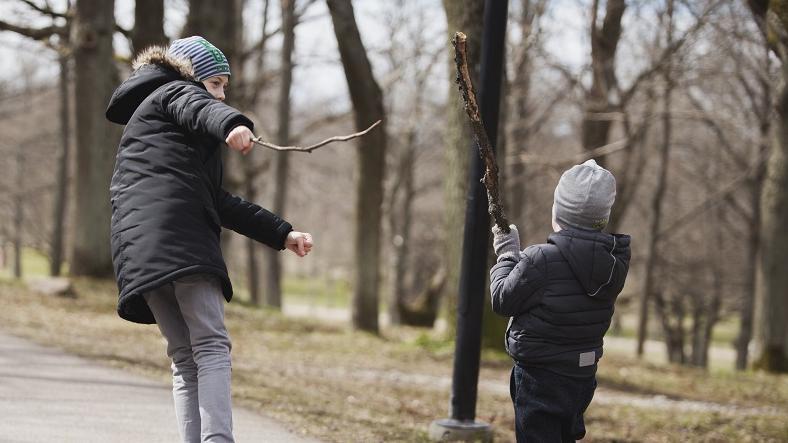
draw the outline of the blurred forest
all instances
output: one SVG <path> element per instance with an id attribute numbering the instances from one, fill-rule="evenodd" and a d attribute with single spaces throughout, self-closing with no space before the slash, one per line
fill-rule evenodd
<path id="1" fill-rule="evenodd" d="M 5 62 L 0 79 L 0 153 L 0 266 L 16 279 L 37 273 L 110 278 L 108 185 L 121 128 L 104 120 L 104 109 L 114 88 L 130 73 L 130 62 L 141 49 L 187 35 L 203 35 L 227 55 L 233 70 L 227 102 L 253 117 L 256 134 L 279 145 L 306 145 L 334 135 L 359 131 L 380 118 L 384 123 L 364 138 L 306 153 L 277 153 L 260 147 L 247 157 L 226 153 L 225 187 L 282 215 L 298 229 L 314 233 L 316 247 L 308 259 L 297 261 L 225 230 L 222 247 L 241 299 L 299 315 L 334 318 L 374 334 L 391 325 L 415 325 L 453 336 L 470 155 L 475 155 L 455 85 L 450 38 L 457 29 L 469 35 L 470 62 L 479 68 L 483 0 L 229 0 L 1 0 L 0 53 Z M 543 242 L 549 232 L 554 187 L 563 169 L 593 157 L 616 174 L 619 190 L 609 230 L 633 235 L 631 272 L 618 304 L 611 334 L 628 338 L 633 353 L 644 354 L 648 340 L 663 340 L 669 362 L 707 368 L 715 329 L 728 332 L 722 349 L 735 355 L 726 364 L 740 370 L 753 366 L 773 372 L 788 372 L 788 230 L 788 27 L 788 0 L 511 0 L 497 150 L 507 214 L 520 229 L 522 245 Z M 506 321 L 486 313 L 485 343 L 500 349 Z M 50 269 L 35 269 L 26 257 L 45 257 Z"/>

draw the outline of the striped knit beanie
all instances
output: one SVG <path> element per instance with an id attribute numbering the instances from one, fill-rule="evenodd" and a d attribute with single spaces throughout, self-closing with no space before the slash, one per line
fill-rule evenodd
<path id="1" fill-rule="evenodd" d="M 201 36 L 192 36 L 173 41 L 169 48 L 169 53 L 173 56 L 190 60 L 194 71 L 194 75 L 197 81 L 202 81 L 208 78 L 220 75 L 230 75 L 230 69 L 228 61 L 224 54 L 217 48 Z"/>

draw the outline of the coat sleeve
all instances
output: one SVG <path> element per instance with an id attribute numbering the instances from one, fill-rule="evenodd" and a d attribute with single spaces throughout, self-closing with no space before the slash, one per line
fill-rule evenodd
<path id="1" fill-rule="evenodd" d="M 216 99 L 205 90 L 196 84 L 184 81 L 173 82 L 173 83 L 165 88 L 162 94 L 161 101 L 163 112 L 171 118 L 177 124 L 191 133 L 213 136 L 220 141 L 224 141 L 231 130 L 237 126 L 242 125 L 247 126 L 251 130 L 255 129 L 252 121 L 237 110 Z"/>
<path id="2" fill-rule="evenodd" d="M 538 296 L 545 280 L 546 266 L 546 259 L 541 249 L 537 247 L 529 247 L 524 252 L 519 262 L 512 258 L 506 258 L 497 263 L 490 271 L 492 309 L 495 313 L 505 316 L 516 316 L 530 309 L 540 301 Z"/>
<path id="3" fill-rule="evenodd" d="M 276 215 L 256 204 L 252 203 L 221 189 L 218 201 L 218 213 L 222 226 L 266 245 L 277 250 L 284 250 L 287 235 L 293 230 L 291 224 L 285 221 Z"/>

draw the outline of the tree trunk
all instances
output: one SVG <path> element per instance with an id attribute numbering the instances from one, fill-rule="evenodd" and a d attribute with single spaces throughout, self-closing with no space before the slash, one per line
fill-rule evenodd
<path id="1" fill-rule="evenodd" d="M 378 322 L 380 243 L 384 172 L 385 166 L 386 139 L 383 98 L 382 93 L 375 79 L 363 44 L 361 40 L 350 0 L 327 0 L 354 110 L 356 130 L 362 130 L 378 120 L 383 120 L 381 127 L 361 138 L 358 147 L 358 173 L 355 230 L 355 279 L 353 299 L 353 324 L 355 328 L 378 333 Z"/>
<path id="2" fill-rule="evenodd" d="M 761 240 L 760 236 L 761 222 L 760 201 L 766 170 L 765 166 L 760 166 L 754 179 L 750 181 L 749 188 L 752 219 L 748 225 L 747 262 L 746 278 L 740 314 L 740 330 L 736 342 L 736 370 L 745 370 L 748 364 L 749 348 L 753 333 L 753 327 L 757 274 L 757 266 Z M 759 143 L 756 149 L 755 155 L 757 159 L 765 158 L 769 151 L 769 141 L 772 118 L 772 89 L 769 82 L 761 82 L 760 109 L 756 110 L 760 122 L 759 135 Z M 764 62 L 765 72 L 769 72 L 770 64 L 769 48 L 765 46 Z"/>
<path id="3" fill-rule="evenodd" d="M 754 362 L 755 367 L 772 372 L 788 372 L 788 328 L 785 321 L 788 316 L 788 274 L 785 270 L 785 265 L 788 261 L 788 231 L 784 228 L 788 222 L 788 88 L 782 88 L 777 111 L 776 140 L 772 147 L 761 197 L 761 226 L 762 244 L 756 296 L 757 312 L 756 330 L 757 352 Z"/>
<path id="4" fill-rule="evenodd" d="M 647 334 L 649 307 L 650 299 L 654 298 L 661 316 L 664 331 L 667 337 L 668 353 L 672 354 L 671 345 L 675 345 L 675 341 L 669 339 L 670 335 L 669 324 L 665 316 L 669 315 L 665 309 L 666 303 L 662 299 L 664 295 L 661 289 L 657 289 L 655 277 L 659 254 L 658 247 L 658 235 L 661 230 L 662 222 L 662 211 L 667 183 L 672 126 L 671 115 L 671 96 L 674 85 L 671 75 L 671 65 L 666 63 L 663 73 L 665 88 L 663 100 L 663 137 L 658 168 L 658 178 L 652 201 L 652 213 L 648 253 L 646 260 L 644 287 L 639 306 L 637 343 L 637 356 L 642 357 Z M 668 26 L 666 48 L 671 44 L 673 28 L 673 0 L 668 0 Z"/>
<path id="5" fill-rule="evenodd" d="M 117 82 L 112 41 L 115 25 L 114 14 L 114 0 L 77 0 L 74 32 L 72 36 L 75 64 L 75 94 L 80 112 L 76 113 L 77 144 L 76 159 L 77 177 L 75 187 L 74 233 L 70 264 L 72 275 L 112 276 L 112 267 L 109 242 L 110 208 L 107 196 L 120 129 L 105 119 L 104 112 Z"/>
<path id="6" fill-rule="evenodd" d="M 295 13 L 295 0 L 281 0 L 281 5 L 283 40 L 281 55 L 278 112 L 278 120 L 277 143 L 283 146 L 288 146 L 290 136 L 291 104 L 290 94 L 292 83 L 293 64 L 292 55 L 294 51 L 296 18 Z M 266 264 L 264 268 L 266 273 L 265 286 L 266 305 L 281 310 L 282 302 L 282 291 L 281 287 L 282 275 L 282 265 L 280 252 L 268 248 L 266 252 Z M 272 211 L 280 216 L 284 216 L 288 189 L 287 183 L 290 154 L 283 152 L 278 152 L 275 157 L 274 168 L 275 180 L 273 188 Z"/>
<path id="7" fill-rule="evenodd" d="M 53 214 L 53 230 L 50 254 L 50 275 L 55 276 L 60 276 L 62 267 L 64 235 L 66 220 L 66 210 L 68 195 L 68 168 L 70 161 L 70 117 L 68 70 L 69 58 L 62 54 L 59 58 L 60 69 L 59 86 L 60 110 L 60 126 L 61 138 L 58 150 L 57 171 L 57 176 Z"/>
<path id="8" fill-rule="evenodd" d="M 585 97 L 585 107 L 582 130 L 582 145 L 585 150 L 592 150 L 608 144 L 610 128 L 612 122 L 607 114 L 614 109 L 611 103 L 611 91 L 616 82 L 615 69 L 615 56 L 622 31 L 621 22 L 626 6 L 626 0 L 607 0 L 605 16 L 601 28 L 597 26 L 597 17 L 599 6 L 599 0 L 594 0 L 592 7 L 592 19 L 590 32 L 592 67 L 592 84 Z M 599 164 L 604 166 L 605 161 L 602 155 L 596 159 Z"/>
<path id="9" fill-rule="evenodd" d="M 168 40 L 164 32 L 164 0 L 135 0 L 135 21 L 131 36 L 132 44 L 132 48 L 135 55 L 144 49 L 152 45 L 168 45 Z"/>
<path id="10" fill-rule="evenodd" d="M 509 93 L 504 95 L 509 97 L 512 103 L 511 142 L 511 148 L 507 154 L 519 154 L 527 152 L 530 142 L 531 133 L 532 103 L 531 88 L 534 65 L 532 52 L 534 48 L 531 41 L 539 38 L 534 36 L 536 23 L 544 12 L 546 0 L 522 0 L 522 9 L 519 19 L 519 24 L 521 39 L 514 56 L 514 76 L 511 81 Z M 527 197 L 526 185 L 527 179 L 526 163 L 521 161 L 514 161 L 508 169 L 507 184 L 505 189 L 509 189 L 507 210 L 509 218 L 518 227 L 522 241 L 528 236 L 528 224 L 526 219 Z M 501 113 L 502 118 L 509 113 Z"/>
<path id="11" fill-rule="evenodd" d="M 182 36 L 201 35 L 224 53 L 230 64 L 233 75 L 238 76 L 242 75 L 240 63 L 243 37 L 243 21 L 242 16 L 243 0 L 211 1 L 189 0 L 189 11 L 186 23 L 182 32 Z M 228 88 L 227 103 L 233 103 L 233 88 Z"/>
<path id="12" fill-rule="evenodd" d="M 258 251 L 265 250 L 254 240 L 246 238 L 247 258 L 247 286 L 249 291 L 250 301 L 254 306 L 259 306 L 261 302 L 261 291 L 258 255 Z M 267 161 L 260 165 L 255 164 L 256 158 L 260 156 L 254 150 L 247 155 L 247 159 L 243 163 L 245 195 L 249 201 L 255 201 L 257 197 L 256 178 L 266 170 L 269 164 Z M 264 76 L 263 70 L 266 66 L 267 45 L 268 19 L 269 0 L 263 1 L 261 34 L 262 38 L 257 55 L 259 59 L 256 71 L 258 76 Z M 260 90 L 250 90 L 248 86 L 253 84 L 261 89 L 263 88 L 263 83 L 246 78 L 241 78 L 244 88 L 243 97 L 238 98 L 242 103 L 241 107 L 252 107 L 256 102 Z M 239 82 L 235 82 L 236 88 Z"/>
<path id="13" fill-rule="evenodd" d="M 249 293 L 250 301 L 254 306 L 259 306 L 260 302 L 260 286 L 258 270 L 259 269 L 257 257 L 258 243 L 250 238 L 245 239 L 247 254 L 247 274 L 248 280 L 247 284 Z M 250 160 L 244 163 L 244 173 L 245 197 L 250 201 L 254 201 L 257 197 L 257 193 L 254 181 L 255 174 L 254 167 Z"/>
<path id="14" fill-rule="evenodd" d="M 788 77 L 788 6 L 788 0 L 747 0 L 760 29 L 781 63 L 782 84 L 778 94 L 776 132 L 769 158 L 760 201 L 761 219 L 761 248 L 756 288 L 756 354 L 754 358 L 754 367 L 772 372 L 788 372 L 788 327 L 785 321 L 788 315 L 788 275 L 784 268 L 788 260 L 788 231 L 784 228 L 788 222 L 788 89 L 784 85 Z M 766 21 L 767 13 L 772 16 Z"/>
<path id="15" fill-rule="evenodd" d="M 409 129 L 406 139 L 406 144 L 400 155 L 398 162 L 398 178 L 402 196 L 398 198 L 400 192 L 393 192 L 390 216 L 390 224 L 392 232 L 393 262 L 393 270 L 391 290 L 388 309 L 390 324 L 395 325 L 400 324 L 406 307 L 405 297 L 407 293 L 406 284 L 411 232 L 413 199 L 415 195 L 414 171 L 416 162 L 417 136 L 416 123 Z M 415 121 L 419 121 L 421 113 L 419 103 L 413 109 Z"/>
<path id="16" fill-rule="evenodd" d="M 24 215 L 24 197 L 25 175 L 25 145 L 20 142 L 16 148 L 15 158 L 16 162 L 16 173 L 14 199 L 14 235 L 13 239 L 14 257 L 13 273 L 14 277 L 18 279 L 22 277 L 22 255 L 23 237 Z"/>
<path id="17" fill-rule="evenodd" d="M 454 81 L 456 69 L 452 51 L 448 51 L 450 68 L 449 73 L 450 82 L 448 98 L 447 125 L 445 140 L 446 152 L 444 186 L 445 223 L 444 227 L 446 267 L 446 280 L 442 297 L 440 317 L 445 321 L 448 336 L 455 336 L 457 308 L 464 230 L 464 221 L 466 212 L 469 151 L 473 143 L 466 115 Z M 448 23 L 447 43 L 456 31 L 463 31 L 467 36 L 468 64 L 474 86 L 479 86 L 479 71 L 484 9 L 484 0 L 442 0 Z"/>

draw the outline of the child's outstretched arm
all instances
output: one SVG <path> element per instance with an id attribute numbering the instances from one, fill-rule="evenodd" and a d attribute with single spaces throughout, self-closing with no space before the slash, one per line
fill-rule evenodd
<path id="1" fill-rule="evenodd" d="M 222 226 L 278 250 L 284 250 L 287 246 L 288 235 L 293 231 L 292 225 L 269 211 L 254 203 L 249 202 L 222 189 L 217 202 L 217 211 Z"/>
<path id="2" fill-rule="evenodd" d="M 495 236 L 493 243 L 498 260 L 491 270 L 491 296 L 492 308 L 495 313 L 505 316 L 514 316 L 525 312 L 538 302 L 538 294 L 542 288 L 546 263 L 544 255 L 540 249 L 532 247 L 520 254 L 519 234 L 515 225 L 510 225 L 511 233 L 504 233 L 496 226 L 492 229 Z"/>
<path id="3" fill-rule="evenodd" d="M 164 112 L 177 124 L 192 133 L 211 136 L 221 141 L 225 141 L 234 128 L 241 126 L 253 129 L 253 122 L 234 108 L 216 99 L 204 89 L 196 85 L 185 82 L 175 82 L 163 91 L 161 102 Z"/>

